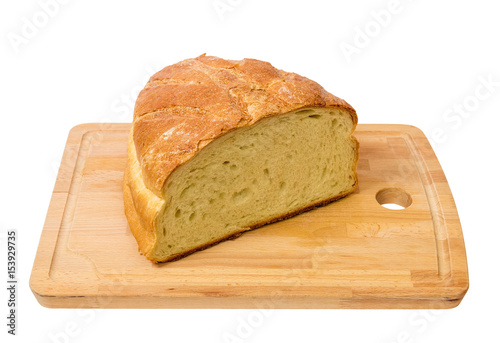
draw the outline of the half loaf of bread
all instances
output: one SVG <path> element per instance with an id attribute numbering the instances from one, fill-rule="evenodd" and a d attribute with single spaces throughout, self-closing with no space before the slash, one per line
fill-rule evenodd
<path id="1" fill-rule="evenodd" d="M 278 70 L 268 63 L 252 59 L 233 61 L 203 55 L 167 67 L 153 75 L 137 98 L 128 148 L 128 161 L 124 177 L 124 195 L 125 213 L 140 250 L 151 261 L 160 262 L 173 260 L 263 225 L 283 219 L 343 197 L 354 191 L 357 186 L 356 166 L 358 157 L 358 143 L 352 135 L 357 123 L 356 113 L 349 104 L 327 92 L 317 83 L 299 75 Z"/>

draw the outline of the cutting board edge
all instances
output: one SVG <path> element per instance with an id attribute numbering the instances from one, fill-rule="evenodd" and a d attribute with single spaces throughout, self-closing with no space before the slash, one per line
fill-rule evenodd
<path id="1" fill-rule="evenodd" d="M 31 289 L 40 305 L 49 308 L 90 308 L 113 309 L 216 309 L 451 309 L 457 307 L 462 301 L 467 290 L 463 291 L 455 297 L 389 298 L 380 297 L 352 298 L 304 297 L 288 297 L 279 301 L 271 297 L 211 297 L 207 296 L 191 298 L 187 297 L 170 298 L 162 296 L 89 296 L 44 296 Z"/>

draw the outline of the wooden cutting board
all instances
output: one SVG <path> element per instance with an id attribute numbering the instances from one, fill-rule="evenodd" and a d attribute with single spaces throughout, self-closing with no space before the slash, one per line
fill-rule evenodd
<path id="1" fill-rule="evenodd" d="M 30 279 L 30 286 L 40 304 L 47 307 L 112 308 L 450 308 L 458 305 L 468 289 L 468 271 L 462 231 L 452 195 L 438 160 L 423 133 L 415 127 L 403 125 L 359 125 L 355 133 L 361 145 L 358 168 L 359 188 L 354 194 L 331 204 L 244 234 L 240 237 L 193 254 L 176 262 L 153 264 L 140 255 L 124 215 L 122 188 L 129 124 L 83 124 L 72 129 L 69 135 Z M 406 208 L 400 210 L 386 209 L 378 203 L 398 203 Z"/>

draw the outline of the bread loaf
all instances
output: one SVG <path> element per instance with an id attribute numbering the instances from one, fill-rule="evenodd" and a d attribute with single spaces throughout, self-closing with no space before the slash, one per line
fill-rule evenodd
<path id="1" fill-rule="evenodd" d="M 124 177 L 124 197 L 125 213 L 140 250 L 149 260 L 156 262 L 170 261 L 236 236 L 245 231 L 298 214 L 309 209 L 329 203 L 354 191 L 357 186 L 356 166 L 358 155 L 358 143 L 352 135 L 357 123 L 356 111 L 343 100 L 327 92 L 318 84 L 304 77 L 276 69 L 268 63 L 252 59 L 233 61 L 203 55 L 167 67 L 152 76 L 137 98 L 128 148 L 128 160 Z"/>

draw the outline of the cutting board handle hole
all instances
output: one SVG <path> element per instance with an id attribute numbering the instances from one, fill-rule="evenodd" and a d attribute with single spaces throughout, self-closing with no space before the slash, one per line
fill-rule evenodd
<path id="1" fill-rule="evenodd" d="M 398 188 L 386 188 L 377 192 L 376 197 L 377 202 L 382 206 L 388 209 L 393 210 L 402 210 L 408 207 L 412 204 L 412 200 L 411 195 L 402 189 Z"/>

